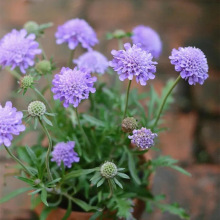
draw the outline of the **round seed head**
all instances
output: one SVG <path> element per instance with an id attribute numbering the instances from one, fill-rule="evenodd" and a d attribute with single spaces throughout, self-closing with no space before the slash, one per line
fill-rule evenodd
<path id="1" fill-rule="evenodd" d="M 39 117 L 45 114 L 46 110 L 46 107 L 44 103 L 40 101 L 35 101 L 31 102 L 28 106 L 28 113 L 33 117 Z"/>
<path id="2" fill-rule="evenodd" d="M 41 74 L 45 74 L 49 72 L 50 70 L 51 72 L 51 63 L 47 60 L 44 60 L 40 61 L 40 62 L 36 64 L 36 70 Z"/>
<path id="3" fill-rule="evenodd" d="M 109 179 L 109 178 L 113 178 L 117 173 L 117 167 L 114 163 L 110 162 L 105 162 L 101 167 L 101 175 L 106 178 Z"/>
<path id="4" fill-rule="evenodd" d="M 128 117 L 124 119 L 123 118 L 122 125 L 122 131 L 126 133 L 130 133 L 135 129 L 137 128 L 137 122 L 135 118 L 133 117 Z"/>
<path id="5" fill-rule="evenodd" d="M 26 75 L 28 76 L 24 76 L 21 80 L 20 85 L 22 89 L 26 89 L 30 88 L 33 84 L 34 80 L 32 76 Z"/>
<path id="6" fill-rule="evenodd" d="M 36 22 L 32 21 L 29 21 L 24 24 L 24 29 L 26 29 L 28 33 L 32 33 L 36 34 L 38 32 L 39 26 Z"/>

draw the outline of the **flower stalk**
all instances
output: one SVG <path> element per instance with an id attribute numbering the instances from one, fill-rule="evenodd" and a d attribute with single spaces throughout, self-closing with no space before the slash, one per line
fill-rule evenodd
<path id="1" fill-rule="evenodd" d="M 49 164 L 49 159 L 52 148 L 52 140 L 50 135 L 46 127 L 40 118 L 39 117 L 39 121 L 48 139 L 49 143 L 49 145 L 46 156 L 46 167 L 48 175 L 50 181 L 54 180 L 53 179 L 50 169 Z"/>
<path id="2" fill-rule="evenodd" d="M 164 98 L 162 103 L 159 109 L 154 125 L 153 124 L 153 129 L 156 127 L 159 120 L 160 116 L 162 112 L 167 99 L 173 90 L 180 80 L 181 78 L 181 76 L 179 75 L 171 87 L 168 91 L 165 97 Z"/>
<path id="3" fill-rule="evenodd" d="M 127 117 L 126 116 L 127 107 L 128 105 L 129 93 L 132 80 L 129 80 L 129 83 L 127 89 L 126 97 L 126 101 L 124 113 L 123 118 Z"/>

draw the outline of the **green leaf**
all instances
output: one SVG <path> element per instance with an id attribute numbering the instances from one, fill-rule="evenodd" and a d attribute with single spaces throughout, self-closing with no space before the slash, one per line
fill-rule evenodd
<path id="1" fill-rule="evenodd" d="M 154 204 L 164 212 L 166 211 L 171 213 L 172 214 L 177 215 L 182 219 L 187 219 L 187 220 L 191 218 L 189 216 L 183 208 L 179 207 L 180 206 L 176 203 L 172 204 Z"/>
<path id="2" fill-rule="evenodd" d="M 43 119 L 48 125 L 53 126 L 52 122 L 45 116 L 42 117 Z"/>
<path id="3" fill-rule="evenodd" d="M 89 220 L 95 220 L 100 219 L 97 217 L 100 217 L 102 213 L 102 211 L 98 211 L 96 212 L 91 216 Z"/>
<path id="4" fill-rule="evenodd" d="M 121 183 L 115 178 L 114 177 L 114 181 L 122 190 L 123 188 L 123 187 Z"/>
<path id="5" fill-rule="evenodd" d="M 92 206 L 79 199 L 71 197 L 71 200 L 79 206 L 84 210 L 87 212 L 90 211 L 95 210 L 99 210 L 99 208 L 95 206 Z"/>
<path id="6" fill-rule="evenodd" d="M 34 183 L 32 179 L 31 181 L 31 179 L 20 176 L 15 176 L 15 178 L 16 178 L 29 184 L 29 185 L 33 185 Z"/>
<path id="7" fill-rule="evenodd" d="M 41 213 L 40 218 L 40 220 L 46 220 L 47 218 L 50 213 L 54 208 L 50 207 L 45 207 Z"/>
<path id="8" fill-rule="evenodd" d="M 57 178 L 48 183 L 48 185 L 52 185 L 60 181 L 61 179 L 62 178 Z"/>
<path id="9" fill-rule="evenodd" d="M 191 173 L 188 172 L 182 168 L 176 165 L 172 165 L 171 168 L 176 170 L 188 176 L 192 176 Z"/>
<path id="10" fill-rule="evenodd" d="M 47 206 L 48 206 L 47 199 L 47 192 L 45 188 L 42 188 L 41 195 L 41 201 Z"/>
<path id="11" fill-rule="evenodd" d="M 135 182 L 139 185 L 141 184 L 141 182 L 137 174 L 135 165 L 134 160 L 130 152 L 128 155 L 128 165 L 130 173 Z"/>
<path id="12" fill-rule="evenodd" d="M 97 184 L 97 187 L 99 187 L 104 183 L 105 179 L 106 178 L 102 178 Z"/>
<path id="13" fill-rule="evenodd" d="M 36 195 L 38 196 L 32 195 L 31 196 L 31 210 L 33 210 L 41 203 L 41 199 L 40 196 Z"/>
<path id="14" fill-rule="evenodd" d="M 64 220 L 68 220 L 68 218 L 70 215 L 72 211 L 72 202 L 69 198 L 68 203 L 68 205 L 67 210 L 63 218 L 61 219 Z"/>
<path id="15" fill-rule="evenodd" d="M 126 174 L 119 172 L 116 174 L 122 178 L 129 179 L 131 178 Z"/>
<path id="16" fill-rule="evenodd" d="M 33 163 L 34 164 L 37 166 L 38 166 L 38 160 L 34 152 L 30 147 L 26 146 L 25 147 L 25 148 L 27 152 Z"/>
<path id="17" fill-rule="evenodd" d="M 102 177 L 98 171 L 96 174 L 95 172 L 95 174 L 90 180 L 93 185 L 96 185 L 97 183 Z"/>
<path id="18" fill-rule="evenodd" d="M 78 177 L 82 175 L 86 175 L 96 171 L 97 169 L 98 168 L 94 168 L 92 169 L 86 169 L 76 170 L 72 171 L 65 176 L 64 179 L 65 180 L 69 180 L 67 179 Z"/>
<path id="19" fill-rule="evenodd" d="M 2 198 L 0 200 L 0 204 L 6 202 L 15 197 L 18 196 L 18 195 L 31 190 L 34 188 L 31 187 L 24 187 L 26 188 L 21 188 L 14 191 L 8 194 Z"/>
<path id="20" fill-rule="evenodd" d="M 87 121 L 91 123 L 91 124 L 96 126 L 99 127 L 105 127 L 105 123 L 104 123 L 101 121 L 89 115 L 85 114 L 83 114 L 83 118 Z"/>

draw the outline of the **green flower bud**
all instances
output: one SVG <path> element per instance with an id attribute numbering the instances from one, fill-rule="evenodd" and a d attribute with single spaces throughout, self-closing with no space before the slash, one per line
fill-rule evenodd
<path id="1" fill-rule="evenodd" d="M 114 163 L 110 162 L 105 162 L 101 167 L 100 172 L 101 170 L 101 175 L 106 178 L 108 178 L 106 179 L 112 178 L 117 175 L 117 167 Z"/>
<path id="2" fill-rule="evenodd" d="M 118 39 L 125 37 L 126 35 L 126 33 L 122 30 L 119 29 L 119 30 L 114 31 L 113 36 L 116 38 L 120 38 Z"/>
<path id="3" fill-rule="evenodd" d="M 38 32 L 39 26 L 36 22 L 32 21 L 29 21 L 24 24 L 24 29 L 26 29 L 28 33 L 32 33 L 37 34 Z"/>
<path id="4" fill-rule="evenodd" d="M 42 60 L 44 61 L 40 61 L 40 62 L 36 64 L 36 70 L 41 74 L 45 74 L 51 71 L 51 65 L 50 61 L 46 60 Z"/>
<path id="5" fill-rule="evenodd" d="M 46 110 L 46 107 L 44 103 L 40 101 L 35 101 L 31 102 L 28 106 L 28 111 L 29 115 L 31 115 L 33 117 L 39 117 L 45 114 Z"/>
<path id="6" fill-rule="evenodd" d="M 137 128 L 137 122 L 135 118 L 133 117 L 128 117 L 124 119 L 123 119 L 122 123 L 121 127 L 122 125 L 122 131 L 126 133 L 130 133 L 135 129 Z"/>
<path id="7" fill-rule="evenodd" d="M 33 85 L 34 81 L 33 77 L 29 75 L 27 75 L 23 77 L 20 82 L 20 87 L 23 89 L 27 89 L 31 87 Z"/>

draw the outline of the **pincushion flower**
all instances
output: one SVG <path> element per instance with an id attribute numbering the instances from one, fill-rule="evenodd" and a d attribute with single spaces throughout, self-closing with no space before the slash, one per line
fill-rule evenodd
<path id="1" fill-rule="evenodd" d="M 90 91 L 92 93 L 93 93 L 97 90 L 93 87 L 94 83 L 97 79 L 96 77 L 92 77 L 89 71 L 85 69 L 78 70 L 77 68 L 72 69 L 63 67 L 60 73 L 55 75 L 53 80 L 52 83 L 53 84 L 52 91 L 55 95 L 54 94 L 54 99 L 60 99 L 60 101 L 63 101 L 63 105 L 66 109 L 69 105 L 73 105 L 76 108 L 83 99 L 88 99 Z"/>
<path id="2" fill-rule="evenodd" d="M 79 45 L 77 44 L 81 44 L 83 48 L 88 49 L 89 49 L 99 42 L 98 41 L 95 31 L 92 28 L 85 20 L 76 18 L 77 19 L 72 19 L 64 23 L 63 25 L 59 26 L 57 32 L 55 33 L 56 41 L 57 44 L 67 43 L 69 48 L 69 49 L 73 50 Z"/>
<path id="3" fill-rule="evenodd" d="M 131 139 L 131 143 L 142 149 L 146 149 L 151 148 L 154 144 L 154 138 L 158 136 L 157 135 L 156 133 L 152 133 L 150 129 L 147 129 L 143 127 L 141 129 L 137 130 L 133 130 L 133 135 L 127 137 L 130 139 Z"/>
<path id="4" fill-rule="evenodd" d="M 78 68 L 86 68 L 93 73 L 95 73 L 104 74 L 104 73 L 108 66 L 108 61 L 106 57 L 97 51 L 92 50 L 90 51 L 89 51 L 80 56 L 79 58 L 74 60 L 74 63 L 77 64 Z"/>
<path id="5" fill-rule="evenodd" d="M 13 138 L 13 135 L 19 135 L 19 133 L 25 130 L 25 126 L 22 123 L 23 113 L 18 111 L 17 110 L 16 108 L 12 107 L 12 103 L 9 101 L 7 103 L 6 101 L 5 107 L 2 107 L 2 105 L 0 105 L 0 145 L 4 144 L 7 147 L 9 147 Z"/>
<path id="6" fill-rule="evenodd" d="M 112 50 L 112 52 L 111 52 L 114 58 L 109 64 L 119 75 L 119 78 L 122 82 L 126 79 L 132 80 L 134 76 L 135 78 L 136 76 L 136 81 L 142 85 L 142 86 L 146 85 L 148 80 L 150 79 L 154 79 L 155 77 L 154 73 L 156 72 L 156 68 L 155 64 L 157 64 L 157 62 L 152 61 L 152 57 L 151 53 L 149 53 L 143 50 L 138 46 L 134 44 L 132 47 L 129 43 L 125 43 L 124 46 L 125 50 L 118 50 L 120 51 Z"/>
<path id="7" fill-rule="evenodd" d="M 52 159 L 50 160 L 56 162 L 58 166 L 61 166 L 62 161 L 64 165 L 64 166 L 71 169 L 72 163 L 76 163 L 79 162 L 80 158 L 79 158 L 77 153 L 74 151 L 75 143 L 74 141 L 70 141 L 66 143 L 62 142 L 58 143 L 55 145 L 53 150 L 51 154 L 52 154 Z"/>
<path id="8" fill-rule="evenodd" d="M 159 58 L 160 55 L 162 50 L 162 43 L 160 37 L 156 31 L 149 27 L 142 25 L 138 25 L 140 26 L 135 27 L 132 32 L 133 32 L 132 40 L 134 44 L 140 44 L 140 47 L 144 50 L 150 52 L 155 58 Z"/>
<path id="9" fill-rule="evenodd" d="M 194 85 L 198 83 L 202 85 L 204 82 L 208 77 L 208 67 L 207 60 L 204 54 L 199 48 L 191 47 L 179 47 L 178 50 L 174 49 L 172 51 L 171 57 L 170 55 L 169 58 L 171 61 L 171 65 L 172 63 L 175 67 L 175 71 L 180 72 L 181 77 L 186 80 L 188 80 L 189 85 Z"/>
<path id="10" fill-rule="evenodd" d="M 19 67 L 21 72 L 24 74 L 26 73 L 26 69 L 35 64 L 34 60 L 36 55 L 41 53 L 41 49 L 39 49 L 39 45 L 35 40 L 35 36 L 34 34 L 30 34 L 28 35 L 26 30 L 24 29 L 23 29 L 19 31 L 14 29 L 3 37 L 0 42 L 0 63 L 3 67 L 8 66 L 10 66 L 12 70 L 17 67 Z"/>

